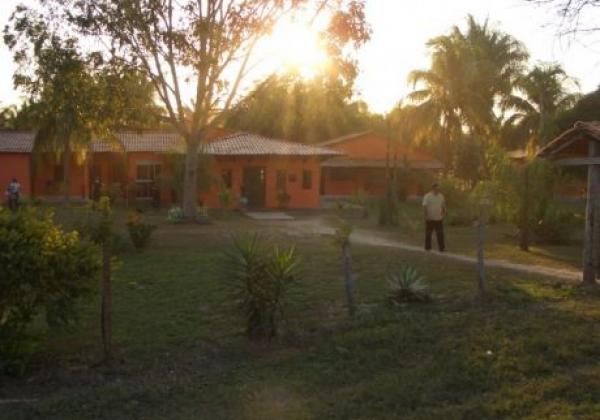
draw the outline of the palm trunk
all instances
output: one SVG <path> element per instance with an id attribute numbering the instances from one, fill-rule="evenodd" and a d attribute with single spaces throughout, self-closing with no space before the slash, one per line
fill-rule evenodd
<path id="1" fill-rule="evenodd" d="M 105 243 L 102 247 L 102 282 L 101 287 L 102 291 L 101 314 L 101 327 L 104 356 L 105 361 L 109 361 L 112 357 L 112 297 L 111 274 L 111 253 L 109 244 Z"/>
<path id="2" fill-rule="evenodd" d="M 184 217 L 189 220 L 195 220 L 197 212 L 197 204 L 198 194 L 197 190 L 198 162 L 198 147 L 200 143 L 197 139 L 189 138 L 187 142 L 187 147 L 185 159 L 183 195 L 182 205 L 183 209 Z"/>

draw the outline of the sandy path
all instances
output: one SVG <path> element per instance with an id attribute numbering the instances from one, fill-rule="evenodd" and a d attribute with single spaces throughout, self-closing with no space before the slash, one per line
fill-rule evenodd
<path id="1" fill-rule="evenodd" d="M 575 270 L 551 268 L 545 266 L 515 263 L 506 260 L 486 259 L 485 262 L 486 267 L 497 268 L 512 270 L 530 274 L 535 274 L 570 281 L 580 281 L 582 276 L 582 272 Z M 356 229 L 352 235 L 352 241 L 357 244 L 395 248 L 411 252 L 425 253 L 426 251 L 421 247 L 381 237 L 377 232 L 370 231 L 366 229 Z M 324 219 L 318 218 L 307 220 L 298 220 L 290 223 L 294 226 L 294 234 L 301 236 L 316 235 L 333 235 L 335 230 Z M 443 258 L 473 264 L 477 263 L 476 258 L 459 254 L 446 252 L 442 253 L 433 251 L 430 255 L 434 258 Z M 290 227 L 289 221 L 286 227 Z"/>

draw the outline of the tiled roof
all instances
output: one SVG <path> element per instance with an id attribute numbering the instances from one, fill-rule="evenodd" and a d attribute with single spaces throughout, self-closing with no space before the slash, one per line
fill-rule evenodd
<path id="1" fill-rule="evenodd" d="M 588 140 L 592 140 L 600 142 L 600 121 L 591 121 L 587 122 L 577 121 L 572 128 L 565 131 L 556 138 L 547 144 L 538 151 L 537 155 L 541 157 L 559 157 L 559 155 L 569 155 L 588 156 Z"/>
<path id="2" fill-rule="evenodd" d="M 7 153 L 31 153 L 33 149 L 35 133 L 31 131 L 27 132 L 23 131 L 0 131 L 0 152 Z"/>
<path id="3" fill-rule="evenodd" d="M 335 144 L 341 143 L 342 142 L 369 134 L 373 133 L 372 129 L 365 131 L 354 133 L 349 134 L 335 138 L 331 139 L 318 143 L 319 146 L 329 146 Z"/>
<path id="4" fill-rule="evenodd" d="M 205 153 L 212 155 L 246 155 L 315 156 L 332 156 L 341 155 L 338 152 L 322 148 L 287 141 L 271 139 L 263 136 L 241 132 L 226 135 L 221 138 L 210 138 L 204 149 Z M 112 140 L 95 139 L 91 144 L 91 152 L 134 152 L 183 153 L 185 149 L 184 140 L 178 135 L 171 132 L 125 132 L 117 134 Z M 0 152 L 31 152 L 33 148 L 35 132 L 0 132 Z M 219 131 L 215 135 L 222 135 L 227 132 Z"/>
<path id="5" fill-rule="evenodd" d="M 324 148 L 286 141 L 273 139 L 250 133 L 240 132 L 207 144 L 204 149 L 207 154 L 216 156 L 228 155 L 232 156 L 253 155 L 251 156 L 264 155 L 293 156 L 333 156 L 340 155 L 341 153 Z"/>
<path id="6" fill-rule="evenodd" d="M 124 151 L 129 152 L 184 152 L 184 144 L 179 135 L 169 132 L 124 132 L 116 135 L 116 138 L 111 141 L 97 139 L 92 142 L 92 151 L 97 152 Z"/>

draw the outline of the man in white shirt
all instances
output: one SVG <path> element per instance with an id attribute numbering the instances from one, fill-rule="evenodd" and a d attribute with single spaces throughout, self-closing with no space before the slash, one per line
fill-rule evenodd
<path id="1" fill-rule="evenodd" d="M 430 251 L 432 246 L 431 241 L 432 232 L 435 230 L 439 251 L 444 253 L 445 247 L 443 225 L 443 220 L 446 214 L 446 207 L 444 195 L 439 192 L 439 187 L 437 183 L 432 184 L 432 190 L 425 195 L 422 203 L 426 227 L 425 246 L 426 251 Z"/>

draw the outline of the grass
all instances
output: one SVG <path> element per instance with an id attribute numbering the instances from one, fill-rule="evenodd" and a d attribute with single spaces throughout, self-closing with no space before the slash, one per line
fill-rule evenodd
<path id="1" fill-rule="evenodd" d="M 209 226 L 165 225 L 162 213 L 149 217 L 159 225 L 149 249 L 142 253 L 127 251 L 119 257 L 121 262 L 114 279 L 114 339 L 118 361 L 111 367 L 99 366 L 98 301 L 85 306 L 80 324 L 74 331 L 42 333 L 31 371 L 24 378 L 3 378 L 0 384 L 0 399 L 32 399 L 28 402 L 0 404 L 0 419 L 200 419 L 281 419 L 462 418 L 597 418 L 600 411 L 600 309 L 597 292 L 547 279 L 501 271 L 489 271 L 489 301 L 475 301 L 475 272 L 472 266 L 421 255 L 382 248 L 357 246 L 353 248 L 358 314 L 352 321 L 346 317 L 340 257 L 329 237 L 302 235 L 283 223 L 254 223 L 236 216 Z M 257 231 L 270 236 L 272 242 L 282 244 L 296 243 L 303 259 L 304 279 L 289 295 L 283 332 L 270 349 L 251 345 L 244 337 L 244 324 L 237 314 L 219 267 L 223 249 L 229 245 L 231 233 Z M 388 265 L 405 262 L 416 266 L 428 280 L 434 302 L 426 305 L 408 305 L 393 309 L 386 304 L 387 287 L 383 275 Z"/>
<path id="2" fill-rule="evenodd" d="M 581 269 L 582 247 L 582 241 L 575 237 L 569 244 L 561 245 L 552 245 L 540 244 L 533 241 L 528 252 L 521 251 L 518 246 L 518 231 L 514 226 L 502 223 L 495 223 L 486 225 L 485 242 L 485 250 L 486 258 L 505 260 L 518 263 L 548 266 L 553 268 L 574 269 Z M 400 208 L 400 222 L 398 227 L 378 227 L 377 222 L 377 210 L 373 205 L 367 219 L 355 218 L 354 221 L 358 227 L 378 231 L 381 235 L 407 243 L 415 245 L 422 245 L 424 240 L 424 223 L 422 223 L 422 210 L 420 204 L 416 202 L 403 202 Z M 476 257 L 477 232 L 473 226 L 454 226 L 446 221 L 445 226 L 446 245 L 447 251 Z M 573 207 L 574 212 L 580 211 L 579 207 Z M 436 246 L 434 234 L 434 246 Z"/>

